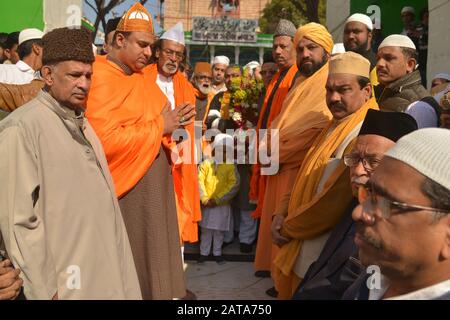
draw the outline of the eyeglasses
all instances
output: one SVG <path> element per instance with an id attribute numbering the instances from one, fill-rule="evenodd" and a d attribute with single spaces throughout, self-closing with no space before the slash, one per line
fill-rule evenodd
<path id="1" fill-rule="evenodd" d="M 420 211 L 424 210 L 429 211 L 440 213 L 450 213 L 450 211 L 446 210 L 423 206 L 404 203 L 390 200 L 383 196 L 379 195 L 373 190 L 373 186 L 369 185 L 364 186 L 360 186 L 358 190 L 358 202 L 362 205 L 364 213 L 374 216 L 377 211 L 380 212 L 383 218 L 388 219 L 394 214 L 399 214 L 405 212 L 409 212 Z"/>
<path id="2" fill-rule="evenodd" d="M 365 170 L 369 171 L 373 171 L 378 165 L 380 162 L 382 160 L 376 157 L 372 156 L 361 157 L 359 154 L 353 154 L 348 154 L 344 156 L 344 164 L 349 167 L 354 167 L 358 165 L 361 162 Z"/>
<path id="3" fill-rule="evenodd" d="M 175 57 L 176 59 L 180 61 L 184 59 L 184 54 L 176 51 L 171 50 L 166 48 L 167 49 L 162 49 L 162 52 L 168 57 Z"/>

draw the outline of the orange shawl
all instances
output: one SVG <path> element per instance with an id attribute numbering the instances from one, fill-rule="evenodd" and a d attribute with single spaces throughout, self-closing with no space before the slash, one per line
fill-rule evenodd
<path id="1" fill-rule="evenodd" d="M 158 90 L 156 83 L 150 83 L 149 77 L 142 73 L 135 73 L 128 76 L 115 64 L 107 60 L 105 56 L 97 56 L 93 68 L 92 84 L 87 103 L 86 116 L 102 143 L 115 185 L 117 197 L 120 198 L 133 188 L 149 169 L 160 150 L 164 124 L 160 113 L 167 100 L 165 96 Z"/>
<path id="2" fill-rule="evenodd" d="M 296 64 L 290 67 L 290 68 L 282 81 L 273 97 L 270 111 L 267 123 L 267 129 L 271 124 L 272 120 L 280 113 L 282 105 L 292 85 L 292 82 L 298 70 Z M 260 176 L 260 167 L 258 163 L 252 166 L 252 175 L 250 185 L 249 199 L 257 202 L 257 207 L 252 216 L 255 218 L 260 218 L 261 216 L 266 184 L 266 176 Z M 272 79 L 266 91 L 263 105 L 261 109 L 259 118 L 256 129 L 257 135 L 261 127 L 264 114 L 268 106 L 268 101 L 277 81 L 281 74 L 280 70 Z"/>
<path id="3" fill-rule="evenodd" d="M 301 248 L 303 240 L 313 239 L 330 230 L 340 219 L 351 200 L 352 196 L 348 174 L 344 174 L 346 168 L 342 161 L 327 180 L 322 191 L 316 195 L 316 191 L 329 160 L 335 151 L 358 124 L 362 123 L 369 108 L 379 109 L 375 99 L 371 97 L 360 109 L 337 125 L 329 135 L 328 133 L 335 121 L 330 121 L 317 138 L 305 158 L 297 176 L 291 195 L 288 208 L 288 215 L 283 225 L 281 233 L 293 239 L 288 243 L 281 247 L 275 260 L 277 278 L 292 277 L 292 271 Z M 291 292 L 283 292 L 281 298 L 290 298 Z M 281 293 L 282 288 L 278 287 Z"/>
<path id="4" fill-rule="evenodd" d="M 186 127 L 189 134 L 189 139 L 179 144 L 178 146 L 172 145 L 172 148 L 178 148 L 181 157 L 183 151 L 188 152 L 189 163 L 184 163 L 173 166 L 173 176 L 177 202 L 177 208 L 180 237 L 182 241 L 193 242 L 198 242 L 198 223 L 201 219 L 201 214 L 199 192 L 197 166 L 195 162 L 194 131 L 194 123 Z M 195 92 L 193 87 L 180 72 L 177 72 L 173 78 L 174 91 L 175 95 L 175 104 L 178 106 L 186 102 L 195 105 Z M 156 82 L 158 72 L 156 64 L 146 69 L 145 73 L 149 75 L 151 85 Z M 158 93 L 162 93 L 158 86 Z"/>

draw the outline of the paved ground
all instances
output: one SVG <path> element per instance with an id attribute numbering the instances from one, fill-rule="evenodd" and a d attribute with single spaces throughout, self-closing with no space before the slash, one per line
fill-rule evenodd
<path id="1" fill-rule="evenodd" d="M 236 238 L 233 243 L 223 249 L 223 255 L 227 261 L 224 265 L 219 265 L 214 261 L 208 261 L 202 264 L 197 264 L 196 260 L 199 252 L 198 244 L 185 246 L 185 267 L 187 278 L 187 285 L 188 289 L 195 293 L 199 300 L 271 300 L 272 298 L 265 294 L 265 291 L 273 286 L 271 278 L 259 278 L 254 276 L 253 262 L 254 256 L 254 251 L 249 254 L 244 254 L 239 251 L 239 243 Z"/>
<path id="2" fill-rule="evenodd" d="M 187 266 L 186 271 L 188 288 L 197 295 L 198 300 L 269 300 L 273 298 L 266 296 L 265 291 L 272 286 L 272 282 L 270 278 L 258 278 L 254 276 L 253 264 L 250 262 L 233 262 L 227 261 L 224 265 L 219 265 L 213 261 L 208 261 L 202 264 L 198 264 L 194 261 L 186 261 Z"/>

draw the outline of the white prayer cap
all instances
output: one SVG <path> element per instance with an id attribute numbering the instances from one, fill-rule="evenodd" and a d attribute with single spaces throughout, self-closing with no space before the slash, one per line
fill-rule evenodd
<path id="1" fill-rule="evenodd" d="M 228 148 L 234 148 L 234 140 L 232 136 L 227 134 L 220 133 L 214 137 L 214 141 L 212 145 L 212 146 L 214 149 L 220 146 L 225 146 Z"/>
<path id="2" fill-rule="evenodd" d="M 259 62 L 255 61 L 252 61 L 250 62 L 244 66 L 244 69 L 247 69 L 252 70 L 260 66 Z"/>
<path id="3" fill-rule="evenodd" d="M 183 24 L 179 21 L 175 26 L 166 31 L 161 37 L 160 39 L 170 40 L 176 42 L 185 46 L 185 39 L 184 35 Z"/>
<path id="4" fill-rule="evenodd" d="M 450 149 L 447 142 L 450 141 L 450 130 L 441 128 L 425 128 L 413 132 L 401 138 L 385 155 L 398 160 L 410 166 L 418 171 L 425 176 L 449 190 L 450 190 Z"/>
<path id="5" fill-rule="evenodd" d="M 331 55 L 339 54 L 341 53 L 345 53 L 346 51 L 343 43 L 335 43 L 333 47 Z"/>
<path id="6" fill-rule="evenodd" d="M 379 49 L 383 48 L 384 47 L 399 47 L 410 48 L 416 50 L 416 47 L 412 40 L 407 36 L 398 34 L 394 34 L 385 38 L 381 43 L 379 47 Z"/>
<path id="7" fill-rule="evenodd" d="M 44 36 L 44 32 L 43 32 L 40 30 L 35 28 L 31 28 L 29 29 L 25 29 L 20 32 L 19 36 L 19 40 L 18 44 L 19 46 L 23 43 L 29 40 L 40 39 Z"/>
<path id="8" fill-rule="evenodd" d="M 439 73 L 435 75 L 432 80 L 439 79 L 446 79 L 444 80 L 450 81 L 450 75 L 446 73 Z"/>
<path id="9" fill-rule="evenodd" d="M 346 24 L 350 22 L 358 22 L 362 23 L 367 26 L 367 27 L 369 30 L 373 30 L 373 23 L 370 17 L 366 15 L 358 13 L 355 13 L 348 18 L 345 23 Z"/>
<path id="10" fill-rule="evenodd" d="M 218 64 L 222 64 L 228 66 L 229 66 L 230 62 L 229 58 L 225 56 L 217 56 L 214 58 L 213 65 Z"/>
<path id="11" fill-rule="evenodd" d="M 409 6 L 406 6 L 402 8 L 401 13 L 402 14 L 406 13 L 410 13 L 415 14 L 415 9 L 413 7 Z"/>

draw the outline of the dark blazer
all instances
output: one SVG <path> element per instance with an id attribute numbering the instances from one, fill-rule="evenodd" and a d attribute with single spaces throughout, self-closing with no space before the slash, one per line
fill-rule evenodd
<path id="1" fill-rule="evenodd" d="M 353 240 L 355 233 L 355 226 L 351 216 L 353 210 L 358 203 L 356 199 L 353 199 L 342 220 L 334 228 L 321 253 L 317 261 L 310 266 L 306 274 L 304 279 L 294 294 L 293 299 L 304 300 L 339 300 L 344 292 L 356 279 L 359 275 L 361 271 L 360 266 L 349 259 L 357 254 L 357 248 Z"/>

